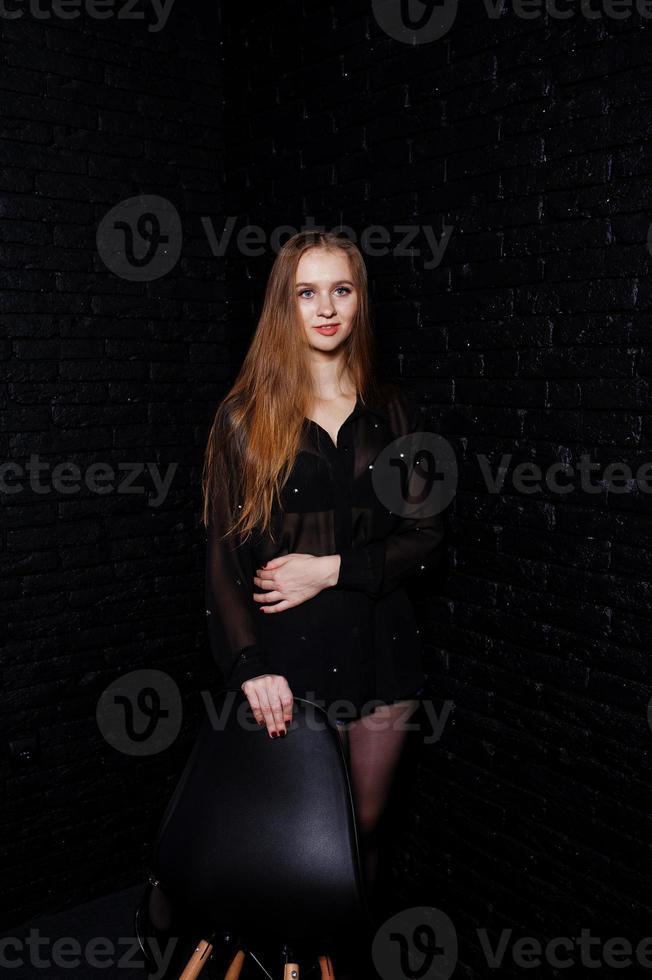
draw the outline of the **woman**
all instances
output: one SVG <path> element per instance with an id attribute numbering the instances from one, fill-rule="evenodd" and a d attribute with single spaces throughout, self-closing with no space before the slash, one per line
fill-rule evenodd
<path id="1" fill-rule="evenodd" d="M 418 414 L 410 411 L 402 393 L 380 382 L 375 371 L 364 260 L 354 243 L 330 233 L 306 232 L 295 235 L 281 249 L 273 265 L 258 326 L 236 382 L 218 408 L 208 442 L 204 472 L 204 522 L 208 530 L 206 604 L 212 650 L 229 687 L 241 687 L 258 722 L 265 725 L 270 737 L 283 736 L 292 718 L 293 696 L 306 698 L 329 710 L 337 703 L 348 715 L 336 721 L 346 749 L 363 858 L 370 895 L 378 856 L 376 834 L 406 733 L 405 721 L 417 705 L 424 679 L 413 609 L 402 584 L 408 576 L 438 563 L 444 545 L 440 516 L 417 519 L 399 516 L 381 504 L 372 481 L 374 459 L 394 439 L 418 428 Z"/>

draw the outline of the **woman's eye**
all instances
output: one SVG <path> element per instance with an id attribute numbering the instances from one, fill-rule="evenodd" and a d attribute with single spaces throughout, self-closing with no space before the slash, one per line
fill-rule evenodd
<path id="1" fill-rule="evenodd" d="M 341 287 L 336 287 L 335 292 L 338 293 L 342 292 L 345 294 L 349 294 L 352 290 L 348 287 L 344 286 L 339 286 Z M 304 297 L 308 294 L 313 294 L 314 290 L 307 288 L 299 292 L 299 297 Z"/>

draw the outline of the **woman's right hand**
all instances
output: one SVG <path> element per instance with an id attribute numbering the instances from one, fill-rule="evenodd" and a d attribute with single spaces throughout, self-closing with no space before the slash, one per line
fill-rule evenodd
<path id="1" fill-rule="evenodd" d="M 257 722 L 266 725 L 269 735 L 273 737 L 286 734 L 286 727 L 292 722 L 293 695 L 285 677 L 281 675 L 267 674 L 261 674 L 247 680 L 242 684 L 241 688 L 248 700 Z"/>

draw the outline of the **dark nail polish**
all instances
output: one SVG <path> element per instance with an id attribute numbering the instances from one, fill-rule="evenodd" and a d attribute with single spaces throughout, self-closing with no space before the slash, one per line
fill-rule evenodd
<path id="1" fill-rule="evenodd" d="M 278 737 L 278 732 L 274 731 L 271 732 L 271 737 L 275 738 Z"/>
<path id="2" fill-rule="evenodd" d="M 280 732 L 281 737 L 285 737 L 287 733 L 286 729 Z"/>

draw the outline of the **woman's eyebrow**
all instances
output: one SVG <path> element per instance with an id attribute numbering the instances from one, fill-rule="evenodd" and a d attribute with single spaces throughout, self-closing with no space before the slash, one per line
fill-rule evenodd
<path id="1" fill-rule="evenodd" d="M 331 284 L 335 286 L 344 284 L 353 285 L 353 283 L 349 280 L 340 280 Z M 300 283 L 296 283 L 296 287 L 302 286 L 305 287 L 307 286 L 312 287 L 316 284 L 303 282 L 298 282 Z"/>

